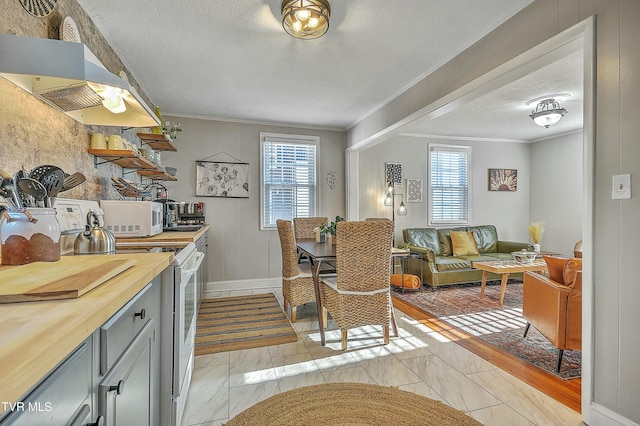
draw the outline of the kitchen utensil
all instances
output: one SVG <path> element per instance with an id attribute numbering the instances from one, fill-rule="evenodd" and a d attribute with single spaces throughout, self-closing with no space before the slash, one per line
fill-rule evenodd
<path id="1" fill-rule="evenodd" d="M 3 283 L 0 293 L 0 303 L 26 302 L 30 301 L 64 299 L 77 298 L 137 264 L 135 259 L 110 259 L 105 261 L 104 257 L 89 258 L 80 263 L 72 256 L 60 260 L 60 262 L 65 263 L 64 267 L 52 269 L 49 265 L 38 263 L 32 263 L 0 272 L 0 279 Z M 47 276 L 46 280 L 34 280 L 33 276 Z"/>
<path id="2" fill-rule="evenodd" d="M 43 201 L 48 194 L 46 188 L 38 181 L 34 179 L 24 177 L 17 183 L 21 191 L 34 198 L 35 202 Z M 34 205 L 30 205 L 31 207 Z"/>
<path id="3" fill-rule="evenodd" d="M 19 180 L 24 177 L 24 171 L 20 170 L 15 173 L 12 180 L 13 184 L 13 194 L 16 205 L 18 209 L 22 209 L 26 207 L 25 206 L 26 196 L 20 189 L 18 185 Z"/>
<path id="4" fill-rule="evenodd" d="M 5 200 L 11 209 L 12 208 L 16 209 L 18 208 L 15 202 L 15 198 L 13 192 L 13 184 L 12 177 L 5 172 L 0 179 L 3 179 L 0 183 L 0 189 L 2 192 L 1 196 L 5 198 Z"/>
<path id="5" fill-rule="evenodd" d="M 5 201 L 7 205 L 10 209 L 14 209 L 17 208 L 14 201 L 12 194 L 7 193 L 5 190 L 0 187 L 0 197 L 2 197 Z"/>
<path id="6" fill-rule="evenodd" d="M 80 172 L 76 172 L 71 175 L 65 175 L 63 182 L 63 186 L 60 192 L 64 192 L 69 190 L 77 186 L 86 181 L 86 177 Z"/>
<path id="7" fill-rule="evenodd" d="M 98 217 L 94 211 L 90 211 L 87 215 L 87 224 L 85 230 L 77 236 L 74 242 L 74 254 L 108 254 L 115 253 L 115 238 L 111 232 L 99 226 L 99 222 Z"/>
<path id="8" fill-rule="evenodd" d="M 33 169 L 29 174 L 30 177 L 41 182 L 47 191 L 47 206 L 52 206 L 55 198 L 62 188 L 64 184 L 64 171 L 59 167 L 51 165 L 40 165 Z"/>

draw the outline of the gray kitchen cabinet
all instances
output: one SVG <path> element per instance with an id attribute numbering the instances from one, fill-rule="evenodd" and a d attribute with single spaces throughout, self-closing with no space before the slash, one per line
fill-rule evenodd
<path id="1" fill-rule="evenodd" d="M 0 419 L 0 426 L 35 426 L 44 425 L 90 426 L 117 425 L 154 426 L 160 424 L 160 326 L 161 274 L 151 282 L 61 362 L 23 398 L 12 405 L 10 412 Z"/>
<path id="2" fill-rule="evenodd" d="M 105 426 L 128 425 L 150 425 L 154 424 L 152 393 L 153 361 L 154 321 L 149 321 L 128 347 L 122 356 L 101 382 L 98 388 L 98 412 L 105 420 Z M 156 416 L 155 423 L 160 420 Z"/>
<path id="3" fill-rule="evenodd" d="M 199 268 L 198 273 L 197 307 L 199 308 L 201 300 L 203 299 L 206 290 L 206 286 L 208 281 L 208 260 L 207 262 L 208 240 L 207 235 L 205 232 L 196 242 L 197 251 L 202 252 L 204 256 L 203 260 Z"/>
<path id="4" fill-rule="evenodd" d="M 159 424 L 159 391 L 160 369 L 159 339 L 161 283 L 159 276 L 141 291 L 100 328 L 100 368 L 101 380 L 97 390 L 98 414 L 103 417 L 106 425 L 124 425 L 149 426 Z"/>
<path id="5" fill-rule="evenodd" d="M 35 389 L 19 402 L 14 403 L 13 409 L 0 423 L 2 425 L 22 426 L 57 425 L 90 425 L 93 417 L 92 406 L 92 359 L 94 334 L 87 339 L 56 367 L 52 371 Z"/>

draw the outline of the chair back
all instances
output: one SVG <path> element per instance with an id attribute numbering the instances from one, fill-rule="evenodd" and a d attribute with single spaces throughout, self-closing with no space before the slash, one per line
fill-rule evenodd
<path id="1" fill-rule="evenodd" d="M 391 251 L 394 225 L 392 221 L 346 221 L 337 223 L 337 234 L 338 239 L 336 247 L 337 286 L 339 290 L 349 291 L 366 292 L 389 288 L 390 276 Z"/>
<path id="2" fill-rule="evenodd" d="M 284 278 L 287 278 L 295 276 L 299 274 L 298 257 L 292 223 L 291 221 L 278 219 L 276 222 L 281 246 L 282 258 L 282 274 Z"/>
<path id="3" fill-rule="evenodd" d="M 293 221 L 295 236 L 296 240 L 305 239 L 315 239 L 315 233 L 314 229 L 322 225 L 326 225 L 328 222 L 326 217 L 295 217 Z"/>

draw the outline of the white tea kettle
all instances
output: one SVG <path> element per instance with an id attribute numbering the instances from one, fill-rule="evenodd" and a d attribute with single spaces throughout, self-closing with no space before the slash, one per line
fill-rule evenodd
<path id="1" fill-rule="evenodd" d="M 116 243 L 115 238 L 111 232 L 99 226 L 100 224 L 98 217 L 94 211 L 90 211 L 87 215 L 87 224 L 85 230 L 79 234 L 77 236 L 74 242 L 74 254 L 111 254 L 115 253 L 116 247 Z"/>

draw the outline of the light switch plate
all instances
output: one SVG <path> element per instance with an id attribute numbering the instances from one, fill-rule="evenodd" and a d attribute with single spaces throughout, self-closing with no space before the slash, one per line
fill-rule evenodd
<path id="1" fill-rule="evenodd" d="M 612 195 L 612 199 L 631 199 L 631 174 L 624 174 L 622 175 L 614 175 L 613 178 Z"/>

